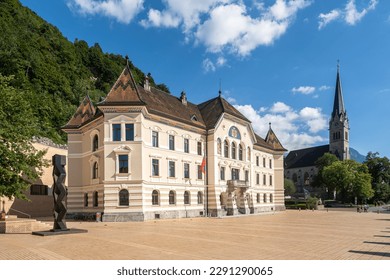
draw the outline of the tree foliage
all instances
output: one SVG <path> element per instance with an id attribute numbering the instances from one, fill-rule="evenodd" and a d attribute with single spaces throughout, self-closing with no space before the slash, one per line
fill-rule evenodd
<path id="1" fill-rule="evenodd" d="M 286 179 L 285 177 L 284 182 L 284 191 L 285 195 L 290 196 L 296 192 L 296 187 L 293 181 L 289 179 Z"/>
<path id="2" fill-rule="evenodd" d="M 42 19 L 29 9 L 23 6 L 16 0 L 0 1 L 0 73 L 4 76 L 15 76 L 10 83 L 14 88 L 24 90 L 33 110 L 40 119 L 38 132 L 40 136 L 46 136 L 57 142 L 65 142 L 65 135 L 60 129 L 70 118 L 85 95 L 88 94 L 95 103 L 106 95 L 127 63 L 124 56 L 104 53 L 98 43 L 90 46 L 85 41 L 76 39 L 73 43 L 67 40 L 58 29 Z M 143 83 L 145 74 L 129 61 L 129 65 L 137 83 Z M 155 86 L 154 79 L 150 78 L 151 85 Z M 161 84 L 159 88 L 169 89 Z"/>
<path id="3" fill-rule="evenodd" d="M 329 165 L 323 168 L 322 177 L 323 182 L 327 186 L 330 191 L 336 191 L 338 196 L 342 201 L 347 202 L 353 202 L 356 196 L 360 201 L 367 199 L 370 199 L 374 193 L 371 187 L 371 176 L 366 165 L 357 162 L 353 160 L 346 160 L 344 161 L 336 161 Z"/>
<path id="4" fill-rule="evenodd" d="M 386 157 L 379 157 L 378 153 L 369 152 L 366 157 L 366 159 L 364 163 L 367 167 L 372 177 L 372 186 L 374 191 L 374 195 L 373 200 L 375 201 L 390 202 L 390 160 Z"/>
<path id="5" fill-rule="evenodd" d="M 323 189 L 326 188 L 325 181 L 324 183 L 323 176 L 323 172 L 324 168 L 339 160 L 334 154 L 328 153 L 326 153 L 316 161 L 315 164 L 318 170 L 318 171 L 313 180 L 312 186 Z M 328 191 L 330 191 L 329 188 Z"/>
<path id="6" fill-rule="evenodd" d="M 29 102 L 25 96 L 29 94 L 23 91 L 17 90 L 8 85 L 12 78 L 6 78 L 0 74 L 0 117 L 1 121 L 0 132 L 0 196 L 14 197 L 19 198 L 25 198 L 23 191 L 28 187 L 30 183 L 38 179 L 41 174 L 42 168 L 45 164 L 43 157 L 46 151 L 38 151 L 31 145 L 31 138 L 35 135 L 38 128 L 38 120 Z"/>

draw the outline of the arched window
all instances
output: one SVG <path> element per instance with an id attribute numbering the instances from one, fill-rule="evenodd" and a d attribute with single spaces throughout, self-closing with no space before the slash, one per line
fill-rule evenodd
<path id="1" fill-rule="evenodd" d="M 199 191 L 197 195 L 197 200 L 198 204 L 203 204 L 203 195 L 201 191 Z"/>
<path id="2" fill-rule="evenodd" d="M 97 179 L 98 177 L 98 164 L 96 161 L 93 165 L 92 174 L 92 179 Z"/>
<path id="3" fill-rule="evenodd" d="M 249 146 L 248 148 L 247 155 L 248 153 L 247 158 L 247 160 L 250 161 L 251 159 L 251 150 Z"/>
<path id="4" fill-rule="evenodd" d="M 92 150 L 93 152 L 97 150 L 99 145 L 98 136 L 99 135 L 95 135 L 93 139 L 92 148 Z"/>
<path id="5" fill-rule="evenodd" d="M 169 193 L 169 204 L 172 205 L 176 204 L 176 196 L 175 192 L 171 190 Z"/>
<path id="6" fill-rule="evenodd" d="M 231 151 L 231 155 L 232 159 L 236 159 L 236 145 L 233 141 Z"/>
<path id="7" fill-rule="evenodd" d="M 185 204 L 189 205 L 190 203 L 190 193 L 189 191 L 185 191 L 184 194 L 184 204 Z"/>
<path id="8" fill-rule="evenodd" d="M 225 140 L 224 143 L 224 157 L 228 158 L 229 156 L 229 144 L 227 140 Z"/>
<path id="9" fill-rule="evenodd" d="M 296 183 L 297 183 L 298 179 L 297 181 L 297 175 L 295 172 L 292 177 L 293 182 Z"/>
<path id="10" fill-rule="evenodd" d="M 93 205 L 94 207 L 98 207 L 98 193 L 96 190 L 93 195 Z"/>
<path id="11" fill-rule="evenodd" d="M 221 155 L 222 153 L 222 147 L 221 144 L 222 146 L 221 140 L 219 137 L 217 140 L 217 154 Z"/>
<path id="12" fill-rule="evenodd" d="M 243 148 L 241 144 L 239 146 L 239 154 L 238 159 L 242 161 L 243 159 Z"/>
<path id="13" fill-rule="evenodd" d="M 153 190 L 152 195 L 152 205 L 159 205 L 159 194 L 157 190 Z"/>
<path id="14" fill-rule="evenodd" d="M 128 206 L 129 204 L 129 194 L 128 190 L 124 189 L 123 189 L 119 191 L 119 206 Z"/>
<path id="15" fill-rule="evenodd" d="M 88 207 L 88 193 L 85 193 L 84 196 L 84 207 Z"/>

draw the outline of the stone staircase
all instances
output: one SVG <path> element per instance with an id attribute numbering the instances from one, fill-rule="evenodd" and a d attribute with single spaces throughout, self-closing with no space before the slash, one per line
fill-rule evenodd
<path id="1" fill-rule="evenodd" d="M 46 231 L 52 229 L 53 227 L 51 223 L 43 222 L 35 220 L 36 219 L 17 218 L 17 216 L 10 215 L 9 214 L 4 221 L 0 221 L 0 234 L 5 233 L 18 233 L 16 234 L 25 233 L 31 233 L 34 231 Z"/>

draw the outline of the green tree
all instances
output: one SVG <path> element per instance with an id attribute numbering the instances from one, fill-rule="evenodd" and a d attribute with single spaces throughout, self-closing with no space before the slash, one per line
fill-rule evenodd
<path id="1" fill-rule="evenodd" d="M 39 178 L 42 172 L 42 168 L 45 164 L 43 157 L 46 151 L 38 151 L 32 146 L 31 141 L 37 130 L 37 120 L 29 103 L 24 97 L 25 92 L 17 90 L 9 85 L 11 78 L 5 77 L 0 74 L 0 117 L 1 121 L 0 132 L 0 196 L 13 197 L 24 199 L 26 198 L 23 192 L 29 185 L 32 182 Z"/>
<path id="2" fill-rule="evenodd" d="M 374 195 L 373 200 L 376 201 L 390 202 L 390 160 L 386 157 L 379 157 L 379 153 L 375 153 L 369 152 L 366 157 L 364 164 L 367 166 L 368 170 L 371 175 L 372 179 L 372 186 L 374 191 Z"/>
<path id="3" fill-rule="evenodd" d="M 286 179 L 285 177 L 284 182 L 284 191 L 285 195 L 286 195 L 290 196 L 296 192 L 296 187 L 293 181 L 289 179 Z"/>
<path id="4" fill-rule="evenodd" d="M 324 167 L 322 174 L 323 183 L 327 186 L 330 191 L 337 191 L 337 197 L 341 199 L 344 202 L 352 202 L 356 196 L 360 201 L 371 198 L 373 195 L 373 191 L 371 187 L 371 176 L 368 171 L 368 168 L 363 164 L 361 164 L 353 160 L 346 160 L 344 161 L 334 161 L 331 165 Z"/>
<path id="5" fill-rule="evenodd" d="M 312 184 L 315 187 L 321 190 L 322 193 L 325 194 L 324 197 L 329 198 L 331 198 L 333 195 L 334 188 L 326 185 L 323 176 L 323 171 L 325 167 L 329 166 L 335 162 L 339 161 L 339 160 L 334 154 L 328 153 L 326 153 L 316 161 L 315 164 L 318 170 L 317 174 L 314 176 Z"/>

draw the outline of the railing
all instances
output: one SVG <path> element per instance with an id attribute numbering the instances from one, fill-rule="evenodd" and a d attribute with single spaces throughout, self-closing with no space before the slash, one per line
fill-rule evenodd
<path id="1" fill-rule="evenodd" d="M 8 214 L 11 210 L 21 214 L 26 215 L 30 220 L 31 217 L 32 216 L 24 212 L 11 208 L 9 208 Z"/>
<path id="2" fill-rule="evenodd" d="M 249 181 L 241 180 L 228 180 L 227 183 L 228 186 L 231 187 L 249 187 Z"/>

